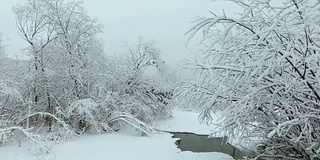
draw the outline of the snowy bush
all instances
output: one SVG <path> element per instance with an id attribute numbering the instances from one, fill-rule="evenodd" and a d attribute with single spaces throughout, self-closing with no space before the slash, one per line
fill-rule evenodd
<path id="1" fill-rule="evenodd" d="M 97 120 L 96 119 L 99 113 L 97 113 L 98 104 L 94 102 L 90 99 L 82 99 L 74 102 L 69 106 L 67 111 L 66 112 L 66 116 L 70 122 L 74 124 L 73 126 L 75 127 L 78 126 L 75 129 L 79 130 L 79 133 L 84 133 L 90 127 L 94 127 L 97 132 L 101 132 L 99 125 L 99 121 Z"/>
<path id="2" fill-rule="evenodd" d="M 109 123 L 112 124 L 117 123 L 120 127 L 123 126 L 127 126 L 127 125 L 131 126 L 137 130 L 137 131 L 141 133 L 141 135 L 151 136 L 153 134 L 157 132 L 148 124 L 129 114 L 130 113 L 122 112 L 116 112 L 114 113 L 113 113 Z"/>
<path id="3" fill-rule="evenodd" d="M 0 144 L 5 143 L 15 138 L 13 137 L 12 139 L 12 132 L 15 128 L 17 130 L 21 130 L 24 128 L 18 127 L 14 127 L 18 120 L 19 120 L 23 113 L 23 100 L 21 94 L 13 84 L 7 81 L 4 81 L 0 79 Z"/>
<path id="4" fill-rule="evenodd" d="M 66 117 L 71 123 L 73 127 L 77 132 L 77 133 L 81 134 L 87 131 L 97 133 L 116 131 L 125 127 L 131 126 L 137 130 L 145 135 L 151 136 L 150 135 L 155 132 L 149 124 L 155 119 L 152 110 L 148 108 L 145 104 L 142 104 L 133 97 L 131 96 L 109 95 L 104 100 L 99 103 L 95 102 L 91 99 L 83 99 L 76 101 L 69 106 L 67 112 Z"/>
<path id="5" fill-rule="evenodd" d="M 18 90 L 12 83 L 0 81 L 0 140 L 0 144 L 4 144 L 9 142 L 18 140 L 20 144 L 25 140 L 29 143 L 29 148 L 32 152 L 36 154 L 41 153 L 47 153 L 51 150 L 52 146 L 52 142 L 56 142 L 56 141 L 64 138 L 66 136 L 60 136 L 53 141 L 53 138 L 44 136 L 42 132 L 40 136 L 39 130 L 42 128 L 41 127 L 35 129 L 31 127 L 33 121 L 31 119 L 36 116 L 50 116 L 61 125 L 64 130 L 63 135 L 72 135 L 71 131 L 69 130 L 67 125 L 56 117 L 48 113 L 36 112 L 38 113 L 32 113 L 28 112 L 28 106 L 23 100 L 22 96 Z"/>
<path id="6" fill-rule="evenodd" d="M 238 137 L 242 140 L 257 145 L 257 158 L 284 159 L 311 159 L 320 158 L 320 137 L 319 82 L 319 72 L 320 68 L 319 57 L 319 24 L 320 6 L 319 2 L 308 0 L 288 0 L 282 1 L 270 0 L 266 1 L 254 0 L 241 1 L 235 0 L 228 0 L 243 8 L 243 12 L 234 17 L 230 17 L 226 14 L 218 15 L 212 13 L 212 17 L 199 19 L 194 27 L 188 32 L 191 39 L 198 32 L 202 31 L 204 48 L 202 57 L 195 62 L 190 63 L 189 67 L 196 70 L 198 78 L 187 83 L 177 91 L 181 101 L 201 105 L 202 111 L 201 118 L 210 122 L 212 111 L 219 111 L 223 118 L 222 127 L 230 137 Z"/>

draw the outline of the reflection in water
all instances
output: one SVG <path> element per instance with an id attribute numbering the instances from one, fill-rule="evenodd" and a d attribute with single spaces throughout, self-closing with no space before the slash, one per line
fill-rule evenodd
<path id="1" fill-rule="evenodd" d="M 220 137 L 208 138 L 208 135 L 200 135 L 192 133 L 186 132 L 171 132 L 169 133 L 173 134 L 172 138 L 179 138 L 175 143 L 181 151 L 203 152 L 218 152 L 227 154 L 231 156 L 235 159 L 237 160 L 239 159 L 243 159 L 243 155 L 240 150 L 236 148 L 228 143 L 227 142 L 227 137 Z"/>

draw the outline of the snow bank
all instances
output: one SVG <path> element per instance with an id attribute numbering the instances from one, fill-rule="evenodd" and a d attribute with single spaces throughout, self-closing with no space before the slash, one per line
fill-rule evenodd
<path id="1" fill-rule="evenodd" d="M 113 133 L 115 134 L 96 135 L 84 136 L 74 140 L 60 144 L 58 147 L 57 145 L 50 154 L 38 156 L 34 156 L 27 152 L 26 145 L 19 147 L 15 145 L 0 147 L 0 159 L 3 160 L 74 160 L 72 159 L 81 160 L 126 160 L 130 159 L 135 160 L 185 160 L 196 160 L 194 159 L 211 160 L 213 159 L 218 160 L 233 159 L 229 156 L 221 153 L 203 153 L 181 152 L 174 144 L 175 139 L 172 139 L 170 134 L 159 134 L 152 137 L 139 137 L 122 133 Z"/>
<path id="2" fill-rule="evenodd" d="M 204 153 L 182 152 L 178 149 L 174 143 L 176 139 L 170 137 L 173 135 L 167 133 L 157 134 L 150 137 L 140 137 L 133 133 L 130 129 L 122 131 L 116 133 L 99 135 L 85 135 L 62 143 L 53 147 L 51 153 L 44 155 L 33 156 L 27 149 L 28 145 L 24 142 L 20 148 L 16 145 L 0 146 L 0 160 L 107 160 L 151 160 L 195 160 L 199 159 L 204 160 L 223 160 L 234 159 L 230 156 L 222 153 Z M 172 118 L 168 120 L 157 123 L 157 126 L 164 130 L 181 131 L 193 132 L 200 134 L 210 134 L 212 126 L 208 126 L 200 124 L 197 118 L 198 117 L 198 113 L 180 111 L 179 110 L 175 110 Z"/>
<path id="3" fill-rule="evenodd" d="M 188 112 L 177 109 L 176 108 L 173 112 L 173 116 L 171 118 L 155 123 L 155 127 L 161 130 L 177 132 L 190 132 L 198 134 L 204 134 L 208 135 L 214 132 L 218 132 L 218 130 L 215 130 L 216 126 L 212 125 L 201 124 L 198 118 L 199 117 L 199 113 L 193 112 Z M 218 122 L 218 117 L 213 115 L 213 123 Z M 221 134 L 219 134 L 215 136 L 224 136 Z"/>

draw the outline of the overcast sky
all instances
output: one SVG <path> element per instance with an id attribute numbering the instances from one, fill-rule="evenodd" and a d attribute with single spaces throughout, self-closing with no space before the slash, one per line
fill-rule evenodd
<path id="1" fill-rule="evenodd" d="M 90 16 L 97 18 L 105 26 L 102 37 L 105 42 L 105 50 L 107 54 L 119 54 L 123 52 L 123 46 L 126 42 L 130 43 L 136 41 L 139 36 L 145 37 L 145 39 L 154 39 L 161 50 L 163 54 L 163 59 L 169 64 L 173 66 L 185 59 L 189 59 L 193 57 L 193 55 L 185 46 L 188 37 L 183 34 L 194 24 L 190 23 L 198 17 L 206 16 L 206 17 L 210 16 L 209 11 L 217 12 L 221 13 L 224 8 L 226 13 L 234 11 L 234 6 L 230 5 L 230 3 L 211 2 L 211 0 L 84 0 L 86 9 L 87 9 Z M 24 0 L 2 0 L 0 7 L 0 32 L 4 32 L 7 36 L 9 38 L 7 50 L 8 54 L 13 55 L 19 55 L 20 50 L 27 45 L 17 33 L 15 26 L 15 20 L 12 11 L 12 6 L 27 0 Z M 188 48 L 196 52 L 196 48 L 191 45 Z"/>

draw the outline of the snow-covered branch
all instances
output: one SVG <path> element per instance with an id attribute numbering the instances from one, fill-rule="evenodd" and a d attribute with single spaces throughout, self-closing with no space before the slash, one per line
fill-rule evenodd
<path id="1" fill-rule="evenodd" d="M 293 1 L 289 0 L 283 3 L 273 0 L 266 2 L 255 0 L 242 1 L 234 0 L 228 0 L 241 6 L 244 12 L 235 17 L 214 15 L 211 17 L 201 19 L 187 32 L 192 39 L 201 29 L 204 36 L 203 43 L 204 53 L 201 61 L 191 64 L 189 68 L 195 69 L 197 77 L 188 83 L 184 83 L 177 91 L 177 101 L 198 106 L 203 112 L 200 116 L 205 120 L 210 120 L 210 114 L 217 111 L 223 115 L 222 126 L 230 137 L 235 136 L 243 140 L 254 140 L 259 139 L 259 143 L 264 143 L 263 151 L 259 151 L 259 157 L 271 158 L 273 154 L 277 157 L 286 157 L 290 159 L 306 159 L 319 158 L 318 150 L 320 137 L 319 126 L 319 94 L 320 86 L 319 71 L 320 67 L 319 62 L 319 28 L 320 20 L 314 17 L 320 16 L 319 3 L 311 0 L 301 1 Z"/>

